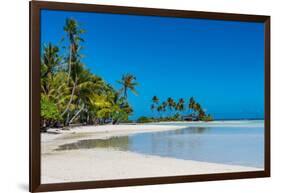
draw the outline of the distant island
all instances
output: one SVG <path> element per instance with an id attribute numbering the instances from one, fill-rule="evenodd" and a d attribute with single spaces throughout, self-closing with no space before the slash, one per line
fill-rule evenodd
<path id="1" fill-rule="evenodd" d="M 158 116 L 151 117 L 147 117 L 143 116 L 139 118 L 138 118 L 137 122 L 142 123 L 154 122 L 173 121 L 211 121 L 214 119 L 213 118 L 210 114 L 206 114 L 202 107 L 199 103 L 195 101 L 194 97 L 190 97 L 189 102 L 190 103 L 186 104 L 184 99 L 182 98 L 181 98 L 177 101 L 170 97 L 165 100 L 161 102 L 157 96 L 153 96 L 152 101 L 151 107 L 150 107 L 152 111 L 156 111 L 158 115 Z M 186 113 L 186 109 L 188 109 L 188 114 Z"/>

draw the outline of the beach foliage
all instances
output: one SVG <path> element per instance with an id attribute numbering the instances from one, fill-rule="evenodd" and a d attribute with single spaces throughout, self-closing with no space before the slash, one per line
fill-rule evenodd
<path id="1" fill-rule="evenodd" d="M 41 116 L 43 119 L 51 124 L 53 122 L 57 120 L 61 120 L 61 115 L 60 117 L 59 109 L 58 109 L 56 104 L 53 101 L 49 100 L 49 98 L 44 95 L 42 95 L 41 98 Z"/>
<path id="2" fill-rule="evenodd" d="M 158 113 L 158 117 L 140 117 L 137 121 L 137 122 L 141 122 L 166 121 L 184 121 L 182 120 L 191 121 L 212 121 L 213 117 L 209 114 L 207 115 L 205 111 L 202 107 L 200 103 L 196 102 L 194 97 L 190 97 L 187 105 L 183 97 L 176 100 L 171 97 L 169 97 L 165 100 L 161 102 L 159 98 L 157 96 L 153 96 L 152 99 L 152 103 L 150 107 L 151 111 L 155 111 L 155 109 Z"/>
<path id="3" fill-rule="evenodd" d="M 138 118 L 137 121 L 139 123 L 148 123 L 156 121 L 155 119 L 151 117 L 142 116 Z"/>
<path id="4" fill-rule="evenodd" d="M 83 35 L 86 31 L 81 28 L 78 22 L 72 18 L 67 18 L 62 29 L 65 33 L 59 46 L 52 43 L 42 43 L 41 66 L 41 129 L 58 126 L 63 127 L 72 124 L 103 124 L 108 123 L 117 124 L 120 122 L 128 122 L 128 118 L 134 112 L 128 101 L 128 91 L 137 94 L 136 87 L 138 86 L 137 79 L 133 74 L 126 73 L 116 82 L 120 83 L 120 88 L 115 88 L 106 82 L 103 78 L 98 76 L 86 68 L 86 64 L 82 62 L 84 56 L 82 53 L 84 40 Z"/>

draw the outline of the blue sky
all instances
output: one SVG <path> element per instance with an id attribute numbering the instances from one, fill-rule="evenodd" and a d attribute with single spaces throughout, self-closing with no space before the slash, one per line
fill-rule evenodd
<path id="1" fill-rule="evenodd" d="M 41 42 L 58 44 L 64 35 L 63 27 L 66 18 L 75 18 L 86 32 L 83 36 L 84 40 L 83 61 L 92 72 L 102 77 L 117 89 L 121 86 L 116 82 L 126 73 L 131 73 L 135 75 L 140 85 L 137 88 L 138 96 L 129 93 L 129 101 L 134 109 L 134 115 L 130 118 L 134 119 L 142 115 L 148 116 L 152 115 L 150 108 L 152 96 L 156 95 L 162 100 L 171 97 L 176 99 L 183 98 L 187 101 L 192 95 L 203 106 L 205 110 L 216 118 L 263 118 L 264 108 L 264 28 L 263 23 L 236 22 L 196 19 L 174 18 L 147 16 L 138 16 L 110 14 L 41 10 Z"/>

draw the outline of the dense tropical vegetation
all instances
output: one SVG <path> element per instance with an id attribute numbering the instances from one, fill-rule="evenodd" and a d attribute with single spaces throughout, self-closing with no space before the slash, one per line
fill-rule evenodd
<path id="1" fill-rule="evenodd" d="M 212 121 L 213 119 L 211 115 L 210 114 L 206 114 L 205 110 L 202 108 L 201 104 L 195 101 L 194 97 L 192 97 L 188 100 L 188 104 L 186 104 L 184 99 L 182 98 L 178 99 L 178 101 L 177 101 L 170 97 L 165 100 L 161 102 L 160 103 L 160 99 L 156 96 L 152 96 L 152 103 L 150 107 L 151 111 L 156 112 L 157 112 L 157 115 L 152 117 L 147 117 L 143 116 L 138 119 L 137 121 L 141 123 L 160 121 L 184 121 L 182 120 L 191 121 Z"/>
<path id="2" fill-rule="evenodd" d="M 65 25 L 63 29 L 65 33 L 63 40 L 62 46 L 55 45 L 51 43 L 43 44 L 41 58 L 41 128 L 68 126 L 75 123 L 84 124 L 98 124 L 111 123 L 116 124 L 123 121 L 127 121 L 129 116 L 134 112 L 128 101 L 128 92 L 136 93 L 135 87 L 137 86 L 136 77 L 131 74 L 125 74 L 116 82 L 120 83 L 120 89 L 115 89 L 102 78 L 94 74 L 89 70 L 85 66 L 82 62 L 82 56 L 81 51 L 84 40 L 83 35 L 85 31 L 81 29 L 77 21 L 73 19 L 66 19 Z"/>

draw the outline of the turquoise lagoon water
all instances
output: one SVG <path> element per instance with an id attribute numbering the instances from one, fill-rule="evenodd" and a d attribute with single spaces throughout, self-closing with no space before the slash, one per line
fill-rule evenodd
<path id="1" fill-rule="evenodd" d="M 196 123 L 158 123 L 157 125 L 161 124 L 166 125 L 186 125 L 186 128 L 174 130 L 157 132 L 135 134 L 127 136 L 114 137 L 107 139 L 85 140 L 81 140 L 74 143 L 62 145 L 56 150 L 64 150 L 90 148 L 113 148 L 124 151 L 129 151 L 149 155 L 154 155 L 166 157 L 170 157 L 179 159 L 201 161 L 215 163 L 220 163 L 255 167 L 262 168 L 264 167 L 264 121 L 226 121 L 224 122 Z"/>

